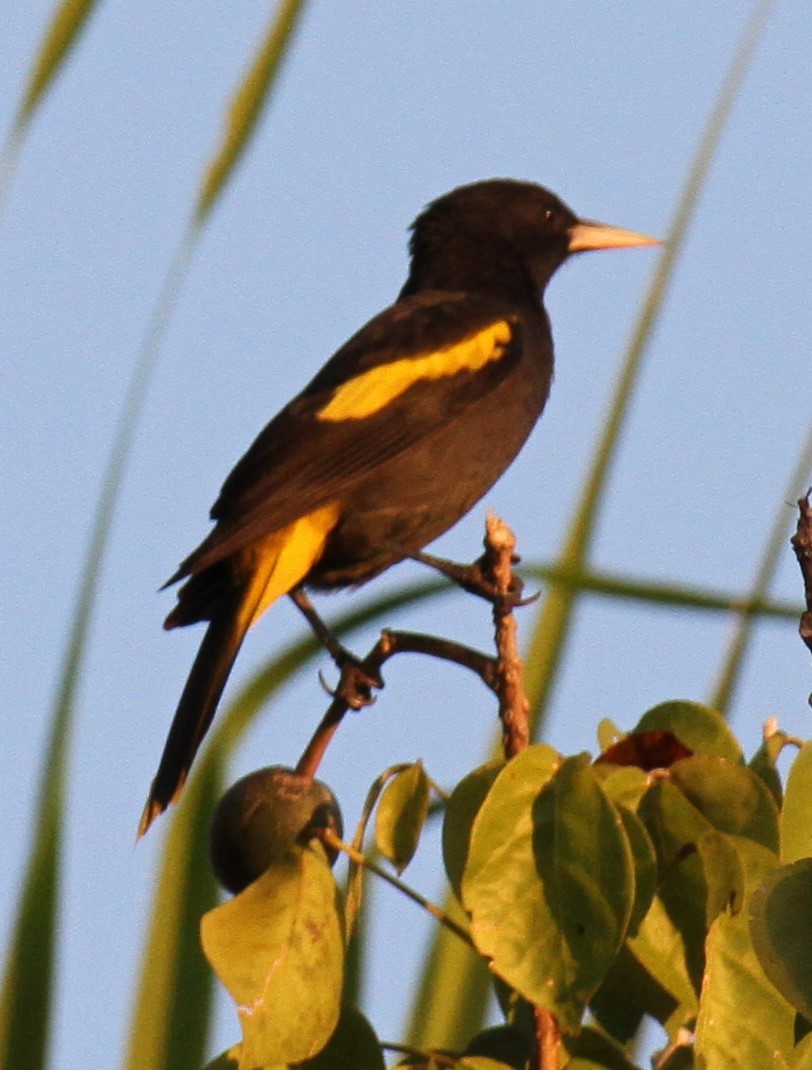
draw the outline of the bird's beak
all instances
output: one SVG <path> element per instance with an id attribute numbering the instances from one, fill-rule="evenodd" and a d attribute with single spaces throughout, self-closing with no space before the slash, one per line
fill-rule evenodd
<path id="1" fill-rule="evenodd" d="M 589 220 L 580 220 L 569 229 L 568 253 L 573 253 L 590 250 L 653 245 L 662 244 L 662 240 L 640 233 Z"/>

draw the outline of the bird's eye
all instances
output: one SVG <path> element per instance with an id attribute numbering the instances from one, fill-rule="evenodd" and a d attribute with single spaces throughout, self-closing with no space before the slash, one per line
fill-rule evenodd
<path id="1" fill-rule="evenodd" d="M 549 208 L 545 210 L 544 215 L 545 221 L 551 223 L 555 222 L 556 218 L 556 212 L 552 209 Z"/>

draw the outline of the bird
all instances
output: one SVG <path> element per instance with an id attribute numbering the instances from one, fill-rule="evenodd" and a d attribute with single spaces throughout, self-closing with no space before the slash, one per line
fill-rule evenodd
<path id="1" fill-rule="evenodd" d="M 228 476 L 210 513 L 215 526 L 163 586 L 184 581 L 164 626 L 168 629 L 204 622 L 208 625 L 179 702 L 140 822 L 139 837 L 180 794 L 197 751 L 210 724 L 247 631 L 278 598 L 289 594 L 324 638 L 305 591 L 356 587 L 406 558 L 415 557 L 471 510 L 513 461 L 545 408 L 553 376 L 553 340 L 542 296 L 553 274 L 570 256 L 589 250 L 657 244 L 658 238 L 580 218 L 557 196 L 535 183 L 499 178 L 462 185 L 428 204 L 411 226 L 409 273 L 397 299 L 352 336 L 260 433 Z"/>

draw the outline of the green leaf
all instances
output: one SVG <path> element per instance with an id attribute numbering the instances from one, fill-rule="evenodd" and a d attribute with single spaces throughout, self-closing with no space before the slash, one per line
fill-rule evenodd
<path id="1" fill-rule="evenodd" d="M 728 911 L 734 914 L 740 913 L 743 904 L 745 891 L 745 879 L 743 863 L 733 840 L 728 836 L 714 829 L 707 832 L 699 840 L 697 846 L 702 863 L 707 889 L 706 919 L 709 927 L 718 914 Z"/>
<path id="2" fill-rule="evenodd" d="M 812 856 L 812 742 L 807 742 L 800 749 L 789 771 L 780 822 L 781 856 L 782 860 L 788 863 Z"/>
<path id="3" fill-rule="evenodd" d="M 656 890 L 657 878 L 657 859 L 653 844 L 644 824 L 635 811 L 639 803 L 649 786 L 649 775 L 636 766 L 616 767 L 602 763 L 595 763 L 593 768 L 605 793 L 616 806 L 621 817 L 634 858 L 635 890 L 635 901 L 629 923 L 629 934 L 635 933 L 648 910 Z"/>
<path id="4" fill-rule="evenodd" d="M 802 1039 L 792 1051 L 785 1056 L 785 1064 L 788 1070 L 812 1070 L 812 1035 L 808 1035 Z"/>
<path id="5" fill-rule="evenodd" d="M 242 1051 L 242 1044 L 237 1044 L 216 1057 L 205 1066 L 203 1070 L 239 1070 Z"/>
<path id="6" fill-rule="evenodd" d="M 383 1054 L 377 1036 L 368 1021 L 360 1011 L 352 1007 L 345 1006 L 342 1010 L 337 1027 L 327 1044 L 315 1057 L 296 1064 L 296 1070 L 359 1070 L 385 1070 Z"/>
<path id="7" fill-rule="evenodd" d="M 484 1056 L 478 1056 L 464 1056 L 454 1064 L 458 1070 L 514 1070 L 509 1064 Z"/>
<path id="8" fill-rule="evenodd" d="M 201 939 L 206 956 L 237 1005 L 243 1033 L 241 1070 L 296 1061 L 311 1057 L 324 1047 L 338 1023 L 343 979 L 343 943 L 335 883 L 332 872 L 320 852 L 307 848 L 292 852 L 289 860 L 273 864 L 261 877 L 233 899 L 212 910 L 201 920 Z"/>
<path id="9" fill-rule="evenodd" d="M 604 718 L 598 723 L 597 733 L 597 737 L 600 753 L 604 752 L 624 738 L 624 734 L 621 730 L 613 721 L 608 718 Z"/>
<path id="10" fill-rule="evenodd" d="M 598 987 L 620 948 L 632 909 L 634 892 L 632 856 L 620 816 L 601 790 L 586 755 L 565 760 L 556 771 L 560 758 L 548 747 L 537 744 L 510 761 L 497 778 L 474 823 L 468 862 L 462 885 L 463 901 L 472 918 L 471 933 L 480 951 L 491 958 L 494 970 L 525 998 L 554 1012 L 564 1030 L 578 1030 L 586 1001 Z"/>
<path id="11" fill-rule="evenodd" d="M 789 741 L 788 734 L 780 730 L 776 730 L 766 735 L 758 749 L 753 756 L 748 765 L 762 780 L 770 791 L 777 806 L 781 810 L 783 803 L 783 789 L 780 775 L 777 768 L 777 761 L 782 751 Z"/>
<path id="12" fill-rule="evenodd" d="M 708 920 L 721 908 L 720 903 L 731 893 L 741 895 L 739 870 L 731 852 L 739 849 L 739 843 L 721 846 L 721 841 L 705 838 L 713 829 L 737 836 L 741 844 L 750 843 L 771 849 L 777 846 L 777 817 L 772 796 L 759 778 L 745 767 L 716 757 L 698 756 L 675 763 L 667 777 L 656 781 L 641 802 L 639 810 L 657 850 L 661 878 L 660 895 L 671 919 L 682 935 L 689 974 L 698 992 L 704 969 L 704 950 Z M 700 846 L 703 842 L 707 845 L 703 856 Z"/>
<path id="13" fill-rule="evenodd" d="M 676 763 L 670 770 L 671 780 L 696 809 L 719 831 L 746 837 L 777 853 L 779 845 L 778 818 L 777 808 L 771 793 L 761 779 L 747 767 L 714 757 L 696 756 Z"/>
<path id="14" fill-rule="evenodd" d="M 353 972 L 349 976 L 353 983 L 360 978 L 357 967 L 361 966 L 359 954 L 361 948 L 356 935 L 356 927 L 363 905 L 367 872 L 365 867 L 351 859 L 349 865 L 343 898 L 344 902 L 344 919 L 345 937 L 348 944 L 353 943 L 353 957 L 346 962 Z M 352 846 L 360 853 L 364 853 L 364 842 L 368 826 L 378 801 L 388 782 L 399 773 L 411 768 L 410 763 L 401 763 L 385 770 L 375 779 L 368 790 L 352 841 Z"/>
<path id="15" fill-rule="evenodd" d="M 629 934 L 635 934 L 651 906 L 657 886 L 657 862 L 655 850 L 644 824 L 637 814 L 624 805 L 618 805 L 617 810 L 621 818 L 632 853 L 634 866 L 634 903 L 628 925 Z"/>
<path id="16" fill-rule="evenodd" d="M 717 711 L 703 704 L 687 701 L 669 701 L 654 707 L 646 712 L 632 731 L 639 732 L 667 730 L 672 732 L 697 755 L 708 755 L 727 759 L 732 762 L 742 762 L 741 749 L 727 722 Z"/>
<path id="17" fill-rule="evenodd" d="M 634 766 L 616 766 L 606 763 L 596 763 L 593 767 L 604 791 L 614 803 L 623 805 L 632 810 L 636 811 L 640 801 L 650 786 L 649 775 L 641 768 Z"/>
<path id="18" fill-rule="evenodd" d="M 657 852 L 660 883 L 658 897 L 681 937 L 683 944 L 683 958 L 695 989 L 699 991 L 704 965 L 704 949 L 707 921 L 707 886 L 697 846 L 701 838 L 712 829 L 712 825 L 689 801 L 669 777 L 656 780 L 641 802 L 638 813 L 644 822 Z M 656 976 L 672 991 L 668 984 L 655 972 Z M 649 961 L 645 964 L 651 971 L 654 965 Z M 684 994 L 678 998 L 685 1003 Z"/>
<path id="19" fill-rule="evenodd" d="M 505 764 L 504 759 L 496 759 L 472 771 L 456 785 L 446 804 L 442 832 L 442 847 L 444 863 L 447 875 L 456 895 L 461 899 L 461 883 L 469 852 L 471 832 L 475 818 L 494 781 Z"/>
<path id="20" fill-rule="evenodd" d="M 705 1070 L 729 1070 L 733 1067 L 754 1068 L 771 1066 L 775 1050 L 789 1051 L 793 1045 L 794 1011 L 767 979 L 758 961 L 750 939 L 748 921 L 745 915 L 719 914 L 709 930 L 706 952 L 706 970 L 702 988 L 696 1032 L 696 1054 Z"/>
<path id="21" fill-rule="evenodd" d="M 634 957 L 645 970 L 673 999 L 674 1007 L 666 1020 L 655 1014 L 665 1027 L 673 1041 L 679 1028 L 689 1023 L 696 1013 L 697 1005 L 697 996 L 688 968 L 685 938 L 671 919 L 661 898 L 656 896 L 636 935 L 628 939 L 628 947 Z"/>
<path id="22" fill-rule="evenodd" d="M 514 1070 L 509 1064 L 489 1058 L 485 1056 L 464 1056 L 454 1064 L 457 1070 Z"/>
<path id="23" fill-rule="evenodd" d="M 377 849 L 402 873 L 413 857 L 428 813 L 429 801 L 429 781 L 421 762 L 416 762 L 394 776 L 385 787 L 378 806 L 376 816 L 375 841 Z"/>
<path id="24" fill-rule="evenodd" d="M 505 1064 L 513 1070 L 525 1070 L 533 1058 L 533 1041 L 530 1033 L 513 1025 L 503 1025 L 484 1030 L 472 1038 L 466 1048 L 465 1057 L 478 1056 L 485 1056 Z"/>
<path id="25" fill-rule="evenodd" d="M 627 943 L 622 948 L 606 977 L 590 1002 L 590 1009 L 596 1021 L 606 1033 L 621 1045 L 627 1045 L 636 1035 L 646 1014 L 659 1023 L 669 1022 L 677 1007 L 676 1001 L 642 965 L 631 952 Z M 629 992 L 634 992 L 634 999 L 630 1001 Z"/>
<path id="26" fill-rule="evenodd" d="M 570 1059 L 565 1064 L 567 1070 L 636 1070 L 635 1066 L 629 1059 L 621 1047 L 597 1029 L 587 1026 L 576 1037 L 563 1037 L 564 1047 Z"/>
<path id="27" fill-rule="evenodd" d="M 751 934 L 756 953 L 766 976 L 796 1010 L 808 1019 L 812 1019 L 812 910 L 812 858 L 803 858 L 789 865 L 776 868 L 753 894 L 751 904 Z"/>

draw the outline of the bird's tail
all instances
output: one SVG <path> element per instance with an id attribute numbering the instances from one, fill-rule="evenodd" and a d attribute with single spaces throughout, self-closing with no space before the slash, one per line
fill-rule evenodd
<path id="1" fill-rule="evenodd" d="M 240 578 L 229 596 L 223 595 L 211 612 L 210 621 L 181 696 L 138 828 L 138 838 L 146 832 L 154 819 L 179 797 L 198 749 L 212 721 L 230 673 L 247 631 L 273 602 L 299 584 L 322 554 L 326 540 L 337 519 L 338 508 L 331 505 L 317 511 L 272 534 L 243 552 L 234 570 Z"/>
<path id="2" fill-rule="evenodd" d="M 178 798 L 198 748 L 212 720 L 230 672 L 247 630 L 240 622 L 239 615 L 229 608 L 212 619 L 208 626 L 180 699 L 138 828 L 138 838 L 145 833 L 154 819 Z"/>

